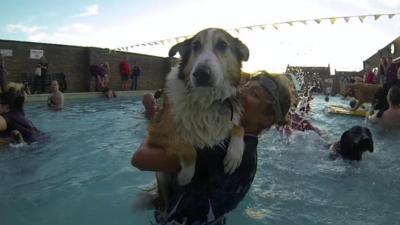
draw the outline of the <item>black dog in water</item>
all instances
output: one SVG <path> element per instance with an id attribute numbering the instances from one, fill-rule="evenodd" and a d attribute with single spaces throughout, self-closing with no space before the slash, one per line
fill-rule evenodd
<path id="1" fill-rule="evenodd" d="M 335 143 L 330 146 L 331 152 L 330 156 L 333 160 L 340 156 L 344 159 L 360 161 L 364 152 L 368 151 L 372 153 L 374 149 L 372 135 L 369 129 L 365 127 L 359 126 L 355 126 L 350 129 L 344 132 L 341 137 L 340 141 Z"/>

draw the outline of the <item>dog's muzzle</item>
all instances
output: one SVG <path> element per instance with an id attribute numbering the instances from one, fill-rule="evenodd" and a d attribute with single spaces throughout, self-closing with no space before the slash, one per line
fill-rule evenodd
<path id="1" fill-rule="evenodd" d="M 200 67 L 199 65 L 193 73 L 194 83 L 195 87 L 210 87 L 212 86 L 212 82 L 211 71 L 209 67 L 204 65 L 201 65 Z"/>

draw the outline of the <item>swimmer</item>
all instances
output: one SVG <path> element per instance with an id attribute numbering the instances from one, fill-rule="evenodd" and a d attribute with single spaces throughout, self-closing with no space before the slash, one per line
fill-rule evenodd
<path id="1" fill-rule="evenodd" d="M 156 103 L 155 98 L 152 93 L 147 93 L 143 95 L 142 103 L 145 109 L 144 115 L 146 119 L 147 119 L 151 120 L 154 116 L 156 112 Z"/>

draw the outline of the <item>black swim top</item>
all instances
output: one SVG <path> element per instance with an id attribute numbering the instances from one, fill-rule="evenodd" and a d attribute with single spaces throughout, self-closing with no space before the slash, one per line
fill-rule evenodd
<path id="1" fill-rule="evenodd" d="M 45 135 L 41 131 L 36 128 L 30 120 L 26 118 L 24 112 L 20 111 L 11 111 L 9 112 L 3 113 L 1 114 L 5 120 L 7 124 L 7 128 L 5 131 L 1 132 L 1 136 L 5 136 L 10 135 L 11 131 L 13 130 L 17 130 L 21 133 L 23 137 L 25 142 L 30 143 L 38 141 L 45 138 Z"/>
<path id="2" fill-rule="evenodd" d="M 206 148 L 197 150 L 196 170 L 194 176 L 189 184 L 185 186 L 175 185 L 173 188 L 170 203 L 167 208 L 167 213 L 163 214 L 156 210 L 155 214 L 155 218 L 158 224 L 166 225 L 179 224 L 184 224 L 188 225 L 195 224 L 224 224 L 224 214 L 236 208 L 239 203 L 244 197 L 248 191 L 255 176 L 257 165 L 257 151 L 258 137 L 247 135 L 244 138 L 245 144 L 245 148 L 240 166 L 230 175 L 224 173 L 223 161 L 229 144 L 229 140 L 224 141 L 212 148 Z"/>

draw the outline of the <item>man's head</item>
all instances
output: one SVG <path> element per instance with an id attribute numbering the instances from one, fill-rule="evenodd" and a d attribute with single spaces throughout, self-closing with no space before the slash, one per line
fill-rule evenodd
<path id="1" fill-rule="evenodd" d="M 50 91 L 54 93 L 59 91 L 59 85 L 57 80 L 53 80 L 51 83 L 50 89 L 52 90 Z"/>
<path id="2" fill-rule="evenodd" d="M 337 149 L 337 153 L 339 153 L 344 159 L 360 161 L 362 158 L 362 154 L 367 151 L 372 152 L 374 151 L 372 135 L 369 129 L 365 127 L 359 126 L 354 126 L 348 130 L 343 133 L 339 142 L 339 149 Z"/>
<path id="3" fill-rule="evenodd" d="M 155 108 L 155 99 L 153 95 L 154 94 L 148 93 L 147 93 L 143 95 L 142 103 L 146 110 L 154 110 Z"/>
<path id="4" fill-rule="evenodd" d="M 387 95 L 387 99 L 388 103 L 392 106 L 400 106 L 400 88 L 396 86 L 392 86 L 389 90 L 388 94 Z"/>
<path id="5" fill-rule="evenodd" d="M 255 76 L 245 85 L 241 89 L 241 102 L 244 110 L 242 116 L 242 123 L 246 126 L 253 127 L 259 133 L 263 130 L 270 127 L 274 124 L 283 125 L 286 121 L 286 116 L 291 104 L 291 98 L 289 89 L 283 80 L 278 76 L 273 76 L 264 71 L 261 71 L 254 74 Z"/>

